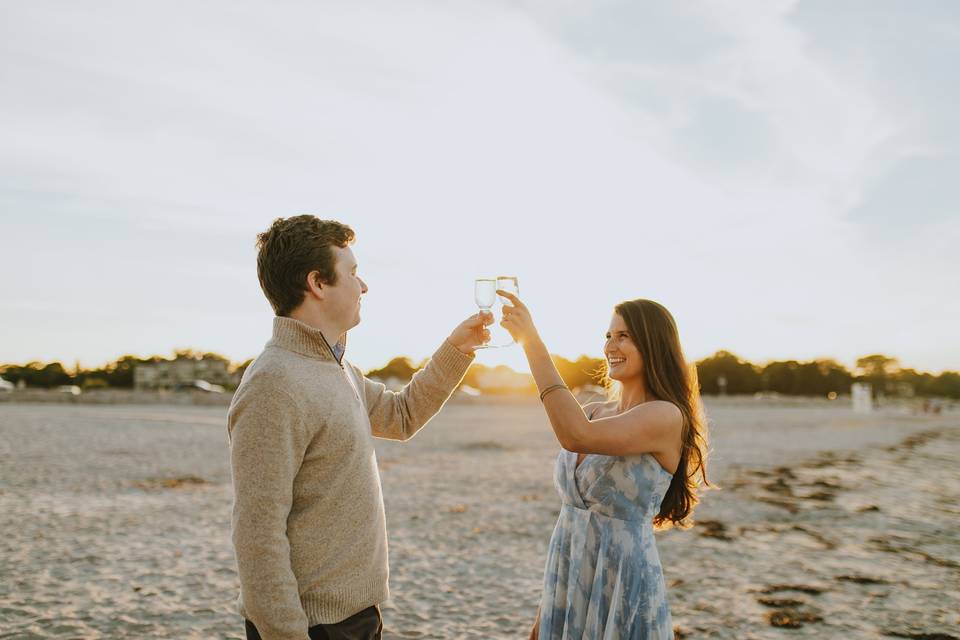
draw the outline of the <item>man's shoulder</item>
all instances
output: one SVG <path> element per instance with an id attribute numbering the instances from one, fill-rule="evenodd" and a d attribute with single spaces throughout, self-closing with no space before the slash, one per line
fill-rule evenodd
<path id="1" fill-rule="evenodd" d="M 249 365 L 243 375 L 240 386 L 248 388 L 254 386 L 281 384 L 293 378 L 293 371 L 295 364 L 281 349 L 267 347 Z"/>
<path id="2" fill-rule="evenodd" d="M 348 368 L 352 370 L 357 376 L 360 379 L 364 378 L 365 376 L 364 372 L 356 365 L 346 359 L 342 359 L 341 362 L 344 368 Z"/>
<path id="3" fill-rule="evenodd" d="M 293 412 L 295 416 L 302 411 L 302 401 L 304 394 L 297 380 L 303 379 L 303 373 L 298 374 L 296 361 L 289 357 L 295 354 L 267 346 L 247 367 L 233 396 L 228 414 L 230 424 L 241 416 L 267 412 L 272 414 Z"/>
<path id="4" fill-rule="evenodd" d="M 325 384 L 326 379 L 340 375 L 337 364 L 320 361 L 268 344 L 266 348 L 252 361 L 244 373 L 237 391 L 245 393 L 261 393 L 265 391 L 280 390 L 292 396 L 299 396 Z"/>
<path id="5" fill-rule="evenodd" d="M 297 377 L 295 364 L 291 362 L 281 354 L 276 353 L 277 349 L 267 348 L 252 361 L 244 372 L 234 396 L 234 405 L 240 398 L 263 395 L 265 393 L 291 394 L 291 389 L 295 389 Z"/>

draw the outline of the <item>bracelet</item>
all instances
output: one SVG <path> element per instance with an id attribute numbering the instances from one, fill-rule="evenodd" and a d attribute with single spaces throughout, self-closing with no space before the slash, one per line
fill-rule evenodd
<path id="1" fill-rule="evenodd" d="M 557 385 L 552 385 L 543 390 L 540 394 L 540 398 L 541 402 L 543 401 L 545 396 L 551 392 L 560 389 L 570 389 L 564 384 L 555 384 Z"/>

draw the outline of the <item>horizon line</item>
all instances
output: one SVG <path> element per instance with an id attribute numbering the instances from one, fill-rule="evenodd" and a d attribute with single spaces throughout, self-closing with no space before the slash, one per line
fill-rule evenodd
<path id="1" fill-rule="evenodd" d="M 102 369 L 124 357 L 130 356 L 140 359 L 158 357 L 169 359 L 179 351 L 189 351 L 200 354 L 212 354 L 227 359 L 231 367 L 235 368 L 255 358 L 255 356 L 238 360 L 219 352 L 189 347 L 174 347 L 169 352 L 170 356 L 159 354 L 141 355 L 133 353 L 124 353 L 112 359 L 90 366 L 75 357 L 73 366 L 80 365 L 81 370 L 91 370 Z M 855 364 L 851 366 L 836 357 L 826 356 L 819 356 L 807 359 L 793 358 L 772 358 L 759 361 L 753 361 L 730 349 L 720 348 L 703 357 L 695 359 L 687 359 L 688 364 L 695 364 L 715 356 L 720 353 L 730 353 L 739 359 L 752 365 L 763 366 L 777 362 L 792 362 L 805 363 L 821 361 L 832 361 L 852 371 L 856 369 Z M 868 357 L 874 355 L 884 355 L 897 361 L 902 369 L 909 369 L 923 373 L 940 375 L 951 372 L 960 372 L 960 367 L 943 369 L 938 372 L 931 370 L 919 370 L 914 367 L 905 365 L 901 359 L 894 355 L 880 351 L 874 351 L 858 357 Z M 60 363 L 66 371 L 69 361 L 58 359 L 47 360 L 33 359 L 20 362 L 9 362 L 0 360 L 0 366 L 25 366 L 31 363 L 41 363 L 45 364 Z M 370 371 L 382 368 L 397 358 L 407 358 L 415 367 L 427 360 L 430 356 L 418 359 L 411 355 L 399 354 L 390 357 L 381 364 L 367 369 Z M 571 362 L 584 358 L 603 360 L 603 356 L 593 356 L 585 353 L 572 357 L 560 353 L 550 352 L 550 356 L 559 357 Z M 517 373 L 530 373 L 525 370 L 517 370 L 504 363 L 485 364 L 473 362 L 491 368 L 505 366 Z"/>

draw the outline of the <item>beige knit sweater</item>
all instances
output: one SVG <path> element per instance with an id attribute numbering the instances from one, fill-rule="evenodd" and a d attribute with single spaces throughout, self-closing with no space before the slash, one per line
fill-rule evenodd
<path id="1" fill-rule="evenodd" d="M 320 332 L 292 318 L 276 317 L 271 340 L 246 371 L 229 410 L 228 425 L 234 493 L 233 539 L 240 576 L 240 613 L 255 624 L 264 640 L 307 639 L 308 626 L 338 622 L 388 597 L 388 565 L 385 517 L 379 474 L 371 436 L 405 441 L 414 435 L 440 409 L 464 375 L 472 359 L 445 341 L 422 371 L 398 394 L 385 389 L 384 385 L 366 379 L 355 366 L 337 360 Z"/>

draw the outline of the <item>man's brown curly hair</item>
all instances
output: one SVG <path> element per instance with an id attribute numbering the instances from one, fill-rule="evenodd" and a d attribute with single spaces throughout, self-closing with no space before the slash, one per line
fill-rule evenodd
<path id="1" fill-rule="evenodd" d="M 257 271 L 261 287 L 277 316 L 287 316 L 302 303 L 307 289 L 306 278 L 311 271 L 318 271 L 321 284 L 335 285 L 337 280 L 335 269 L 335 256 L 331 250 L 332 246 L 345 247 L 354 241 L 355 235 L 351 228 L 337 221 L 320 219 L 312 215 L 299 215 L 288 218 L 277 218 L 267 231 L 257 235 Z"/>

